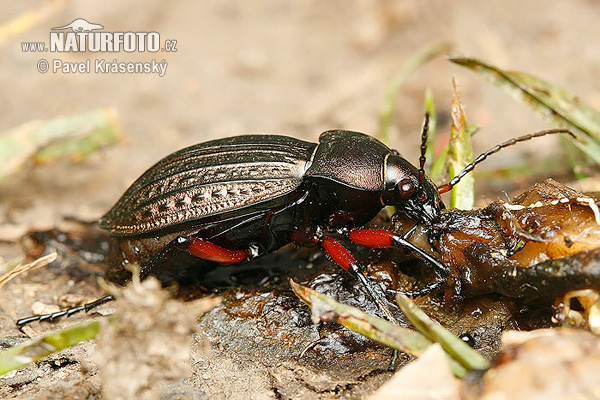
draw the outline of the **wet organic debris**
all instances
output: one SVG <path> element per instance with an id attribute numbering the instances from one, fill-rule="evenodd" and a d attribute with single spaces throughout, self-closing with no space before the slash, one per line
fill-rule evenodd
<path id="1" fill-rule="evenodd" d="M 567 292 L 563 297 L 556 300 L 554 305 L 555 313 L 553 317 L 553 321 L 559 323 L 564 326 L 583 327 L 588 327 L 593 334 L 600 335 L 600 292 L 590 289 L 584 289 L 582 290 L 575 290 Z"/>
<path id="2" fill-rule="evenodd" d="M 434 226 L 432 247 L 426 242 L 424 232 L 419 232 L 413 237 L 420 247 L 429 247 L 431 251 L 438 254 L 441 261 L 450 268 L 450 278 L 447 283 L 446 299 L 456 301 L 482 294 L 496 293 L 529 301 L 552 301 L 570 290 L 590 288 L 600 290 L 600 266 L 596 256 L 600 251 L 600 215 L 595 198 L 569 188 L 548 178 L 543 184 L 538 184 L 509 203 L 497 201 L 481 209 L 470 211 L 446 210 L 439 225 Z M 395 223 L 398 231 L 404 230 L 407 223 L 397 216 Z"/>

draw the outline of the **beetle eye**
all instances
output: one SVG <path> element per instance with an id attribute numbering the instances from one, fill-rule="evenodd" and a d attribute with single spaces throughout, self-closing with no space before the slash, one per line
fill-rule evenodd
<path id="1" fill-rule="evenodd" d="M 398 185 L 397 187 L 400 198 L 404 200 L 410 198 L 415 194 L 416 188 L 412 181 L 408 179 L 403 179 Z"/>

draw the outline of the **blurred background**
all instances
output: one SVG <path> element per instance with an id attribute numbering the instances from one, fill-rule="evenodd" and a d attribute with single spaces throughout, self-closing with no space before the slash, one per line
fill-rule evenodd
<path id="1" fill-rule="evenodd" d="M 375 134 L 379 127 L 379 115 L 388 88 L 408 60 L 425 47 L 447 41 L 452 53 L 481 59 L 506 69 L 525 71 L 563 87 L 600 109 L 599 2 L 583 0 L 561 2 L 505 0 L 501 1 L 371 1 L 258 0 L 252 2 L 216 0 L 198 2 L 176 1 L 24 1 L 0 3 L 0 25 L 8 39 L 0 44 L 0 134 L 34 120 L 49 120 L 108 106 L 115 110 L 124 141 L 103 149 L 77 164 L 67 160 L 39 167 L 29 162 L 0 188 L 0 258 L 19 254 L 11 242 L 29 228 L 47 228 L 66 215 L 92 221 L 100 217 L 138 176 L 160 158 L 179 148 L 206 140 L 244 133 L 279 133 L 315 141 L 323 130 L 341 128 Z M 440 117 L 440 136 L 447 135 L 453 76 L 456 80 L 470 122 L 482 128 L 474 140 L 476 154 L 504 139 L 548 128 L 551 124 L 471 72 L 453 64 L 440 56 L 411 73 L 401 90 L 390 138 L 391 144 L 410 160 L 416 163 L 425 92 L 431 88 Z M 105 31 L 159 32 L 162 40 L 177 39 L 177 53 L 23 53 L 21 41 L 48 41 L 50 28 L 66 25 L 78 17 L 103 25 Z M 108 61 L 167 61 L 166 75 L 95 73 L 86 74 L 40 73 L 35 69 L 40 58 L 59 58 L 66 63 L 104 58 Z M 557 138 L 544 138 L 506 151 L 489 162 L 492 166 L 552 151 L 558 144 Z M 28 28 L 11 32 L 8 22 L 24 17 Z"/>

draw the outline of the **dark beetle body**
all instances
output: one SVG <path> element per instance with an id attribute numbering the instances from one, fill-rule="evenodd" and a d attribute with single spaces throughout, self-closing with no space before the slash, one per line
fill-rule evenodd
<path id="1" fill-rule="evenodd" d="M 419 186 L 417 169 L 397 153 L 370 136 L 350 131 L 329 131 L 322 134 L 318 144 L 278 135 L 249 135 L 216 140 L 189 147 L 167 156 L 144 173 L 125 193 L 117 203 L 100 221 L 100 226 L 119 239 L 124 259 L 146 265 L 179 237 L 198 237 L 231 250 L 250 248 L 252 257 L 272 251 L 292 242 L 302 245 L 315 245 L 323 231 L 342 230 L 367 223 L 387 204 L 396 205 L 417 221 L 425 223 L 436 220 L 443 205 L 434 185 L 427 179 L 421 189 L 427 196 L 417 202 L 415 191 Z"/>

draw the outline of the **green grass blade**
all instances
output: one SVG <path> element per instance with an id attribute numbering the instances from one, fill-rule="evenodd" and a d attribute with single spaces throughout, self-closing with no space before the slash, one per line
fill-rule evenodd
<path id="1" fill-rule="evenodd" d="M 384 143 L 389 144 L 389 131 L 393 121 L 393 117 L 397 101 L 400 91 L 410 75 L 421 66 L 436 57 L 448 51 L 450 47 L 447 42 L 442 42 L 429 45 L 421 49 L 408 59 L 389 85 L 387 91 L 380 113 L 380 127 L 376 137 Z"/>
<path id="2" fill-rule="evenodd" d="M 26 366 L 63 349 L 73 346 L 81 342 L 95 338 L 101 327 L 101 322 L 97 320 L 92 321 L 87 321 L 77 325 L 69 327 L 61 331 L 50 334 L 42 338 L 25 344 L 12 347 L 0 353 L 0 376 L 9 372 Z"/>
<path id="3" fill-rule="evenodd" d="M 420 333 L 408 328 L 396 325 L 382 318 L 371 316 L 354 307 L 339 303 L 332 299 L 311 289 L 298 284 L 290 280 L 291 287 L 295 294 L 304 302 L 311 307 L 313 317 L 323 321 L 333 321 L 388 347 L 416 356 L 420 355 L 433 343 Z"/>
<path id="4" fill-rule="evenodd" d="M 538 113 L 551 118 L 557 125 L 566 127 L 574 132 L 578 138 L 572 142 L 595 162 L 600 163 L 600 113 L 594 109 L 590 105 L 579 100 L 576 96 L 557 86 L 540 79 L 527 73 L 503 70 L 495 66 L 473 58 L 451 57 L 450 61 L 479 73 L 486 79 L 504 90 L 516 99 L 522 102 Z"/>
<path id="5" fill-rule="evenodd" d="M 444 148 L 433 164 L 431 170 L 429 177 L 437 184 L 444 184 L 443 180 L 447 177 L 448 173 L 447 174 L 448 168 L 448 157 L 449 147 L 447 144 Z"/>
<path id="6" fill-rule="evenodd" d="M 448 154 L 448 172 L 450 177 L 454 177 L 468 164 L 472 161 L 473 157 L 471 138 L 471 129 L 468 124 L 460 98 L 456 84 L 454 81 L 454 90 L 451 108 L 452 123 L 450 140 Z M 451 190 L 451 198 L 450 207 L 465 210 L 471 210 L 474 205 L 474 187 L 475 183 L 473 174 L 468 174 Z"/>
<path id="7" fill-rule="evenodd" d="M 24 163 L 30 160 L 40 163 L 50 162 L 60 157 L 69 157 L 77 161 L 81 160 L 101 147 L 118 142 L 122 136 L 113 109 L 103 108 L 67 117 L 61 117 L 48 121 L 33 121 L 20 126 L 0 135 L 0 180 L 19 170 Z"/>
<path id="8" fill-rule="evenodd" d="M 436 322 L 430 319 L 416 304 L 403 294 L 398 294 L 396 299 L 401 309 L 410 321 L 420 332 L 433 341 L 439 343 L 448 354 L 463 367 L 468 370 L 487 370 L 490 366 L 490 362 L 478 353 L 462 340 Z"/>

